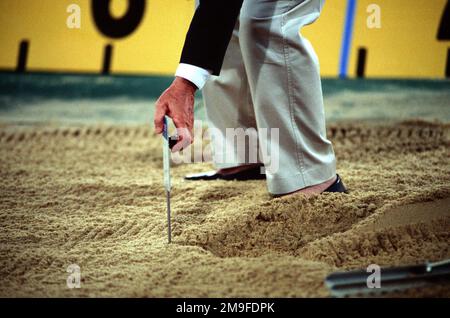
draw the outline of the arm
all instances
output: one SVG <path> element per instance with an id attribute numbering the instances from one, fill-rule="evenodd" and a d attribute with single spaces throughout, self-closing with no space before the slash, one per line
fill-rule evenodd
<path id="1" fill-rule="evenodd" d="M 240 10 L 242 6 L 243 0 L 200 0 L 200 3 L 195 13 L 187 34 L 181 57 L 181 63 L 194 65 L 204 69 L 211 70 L 213 75 L 219 75 L 226 51 L 234 29 Z"/>
<path id="2" fill-rule="evenodd" d="M 223 61 L 243 0 L 229 0 L 225 1 L 209 0 L 201 0 L 192 20 L 185 42 L 181 58 L 181 63 L 178 69 L 175 79 L 171 85 L 161 96 L 157 101 L 154 121 L 156 134 L 162 133 L 164 115 L 170 116 L 175 124 L 180 141 L 173 147 L 172 151 L 176 152 L 186 147 L 193 142 L 194 109 L 194 96 L 197 89 L 202 87 L 208 76 L 209 70 L 215 75 L 219 75 Z"/>

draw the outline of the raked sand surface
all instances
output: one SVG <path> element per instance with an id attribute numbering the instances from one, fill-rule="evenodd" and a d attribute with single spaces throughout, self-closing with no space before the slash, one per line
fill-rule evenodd
<path id="1" fill-rule="evenodd" d="M 0 130 L 0 297 L 88 296 L 141 297 L 290 297 L 330 296 L 322 281 L 326 275 L 335 271 L 366 267 L 373 263 L 383 266 L 410 264 L 450 258 L 450 127 L 444 124 L 411 121 L 393 124 L 336 123 L 329 126 L 328 133 L 338 157 L 338 170 L 351 194 L 325 194 L 307 199 L 299 195 L 273 199 L 268 195 L 264 181 L 236 182 L 218 181 L 193 183 L 182 180 L 184 174 L 212 168 L 208 163 L 176 165 L 172 170 L 173 244 L 166 244 L 166 210 L 162 174 L 161 139 L 144 126 L 50 126 L 1 124 Z M 397 293 L 398 296 L 450 296 L 449 285 Z M 70 289 L 66 287 L 67 267 L 76 263 L 81 269 L 81 289 Z"/>

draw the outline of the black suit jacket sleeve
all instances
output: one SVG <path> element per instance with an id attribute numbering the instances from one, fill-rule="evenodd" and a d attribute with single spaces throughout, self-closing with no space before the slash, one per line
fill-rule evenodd
<path id="1" fill-rule="evenodd" d="M 200 3 L 196 10 L 188 32 L 185 41 L 180 62 L 197 66 L 212 71 L 213 75 L 219 75 L 227 48 L 231 38 L 243 1 L 244 0 L 200 0 Z"/>

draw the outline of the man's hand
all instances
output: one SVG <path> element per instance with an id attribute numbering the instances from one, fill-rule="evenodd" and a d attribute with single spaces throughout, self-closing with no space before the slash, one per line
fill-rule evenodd
<path id="1" fill-rule="evenodd" d="M 161 95 L 156 104 L 155 116 L 154 117 L 155 133 L 160 134 L 163 132 L 164 118 L 165 114 L 172 119 L 176 128 L 179 139 L 178 143 L 171 149 L 174 153 L 190 145 L 193 141 L 194 109 L 195 92 L 197 88 L 192 82 L 180 77 L 176 77 L 170 87 Z"/>

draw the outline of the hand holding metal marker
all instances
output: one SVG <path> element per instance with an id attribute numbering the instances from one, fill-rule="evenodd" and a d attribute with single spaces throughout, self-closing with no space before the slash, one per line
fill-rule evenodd
<path id="1" fill-rule="evenodd" d="M 166 192 L 167 213 L 168 231 L 168 243 L 171 243 L 171 217 L 170 196 L 171 189 L 170 170 L 170 154 L 172 147 L 176 144 L 178 140 L 178 136 L 168 136 L 168 117 L 166 116 L 164 117 L 163 138 L 163 161 L 164 181 L 164 185 Z"/>

